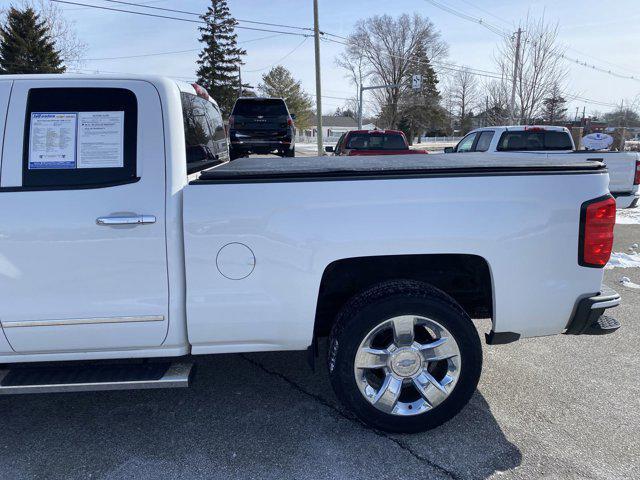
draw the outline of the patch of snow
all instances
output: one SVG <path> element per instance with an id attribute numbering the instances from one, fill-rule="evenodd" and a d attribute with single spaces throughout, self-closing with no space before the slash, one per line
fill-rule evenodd
<path id="1" fill-rule="evenodd" d="M 616 217 L 616 224 L 640 224 L 640 208 L 636 207 L 635 208 L 621 209 L 617 210 Z"/>
<path id="2" fill-rule="evenodd" d="M 640 254 L 634 252 L 630 254 L 617 252 L 613 252 L 609 261 L 605 267 L 606 269 L 621 268 L 635 268 L 640 267 Z"/>
<path id="3" fill-rule="evenodd" d="M 621 277 L 620 281 L 619 281 L 622 286 L 629 288 L 636 289 L 640 289 L 640 285 L 637 284 L 633 282 L 627 277 Z"/>

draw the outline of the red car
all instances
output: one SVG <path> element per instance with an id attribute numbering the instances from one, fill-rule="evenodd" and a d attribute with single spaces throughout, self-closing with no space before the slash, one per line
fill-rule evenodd
<path id="1" fill-rule="evenodd" d="M 325 152 L 332 152 L 337 156 L 345 155 L 350 156 L 361 155 L 391 155 L 414 154 L 426 154 L 426 150 L 418 150 L 410 149 L 406 137 L 402 131 L 392 130 L 355 130 L 347 132 L 340 137 L 335 147 L 325 147 Z"/>

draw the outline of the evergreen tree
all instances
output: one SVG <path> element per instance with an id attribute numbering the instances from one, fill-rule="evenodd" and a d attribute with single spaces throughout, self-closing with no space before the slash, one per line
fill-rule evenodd
<path id="1" fill-rule="evenodd" d="M 310 125 L 313 114 L 312 110 L 313 104 L 311 97 L 304 91 L 300 82 L 295 80 L 290 72 L 285 67 L 278 65 L 262 76 L 262 82 L 258 87 L 259 92 L 264 96 L 282 98 L 284 99 L 290 112 L 296 116 L 295 124 L 300 129 L 304 129 Z"/>
<path id="2" fill-rule="evenodd" d="M 0 74 L 60 73 L 65 72 L 65 67 L 51 37 L 50 32 L 46 24 L 32 8 L 21 10 L 11 7 L 7 14 L 5 24 L 0 27 Z"/>
<path id="3" fill-rule="evenodd" d="M 204 45 L 198 61 L 197 80 L 217 102 L 225 116 L 229 115 L 234 103 L 240 92 L 240 79 L 239 70 L 242 63 L 241 56 L 246 54 L 245 50 L 237 46 L 237 35 L 234 30 L 238 22 L 231 16 L 226 0 L 211 0 L 211 5 L 201 18 L 205 21 L 206 25 L 199 28 L 201 35 L 200 40 Z M 248 84 L 242 84 L 243 95 L 245 88 L 250 88 Z"/>
<path id="4" fill-rule="evenodd" d="M 412 68 L 404 82 L 405 86 L 405 92 L 401 98 L 400 109 L 400 119 L 399 126 L 405 133 L 410 143 L 416 134 L 432 127 L 436 122 L 440 121 L 443 113 L 439 104 L 440 94 L 437 87 L 438 81 L 436 73 L 431 64 L 424 46 L 419 44 L 414 51 Z M 422 75 L 421 89 L 417 91 L 412 90 L 412 75 Z"/>
<path id="5" fill-rule="evenodd" d="M 566 120 L 567 107 L 566 106 L 567 101 L 562 95 L 558 85 L 554 84 L 550 91 L 549 96 L 543 100 L 542 118 L 548 124 L 552 124 Z"/>

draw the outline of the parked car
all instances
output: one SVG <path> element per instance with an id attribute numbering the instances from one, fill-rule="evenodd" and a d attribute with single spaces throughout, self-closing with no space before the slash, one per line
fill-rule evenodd
<path id="1" fill-rule="evenodd" d="M 0 181 L 0 394 L 188 386 L 193 355 L 278 350 L 307 350 L 311 363 L 317 355 L 318 338 L 328 336 L 327 369 L 337 396 L 364 422 L 386 431 L 413 432 L 436 427 L 456 415 L 475 392 L 483 364 L 481 342 L 471 318 L 492 318 L 488 344 L 511 343 L 521 338 L 559 334 L 600 334 L 614 331 L 620 324 L 602 312 L 619 304 L 620 296 L 602 285 L 603 270 L 612 249 L 615 210 L 604 165 L 580 155 L 512 157 L 510 153 L 479 163 L 465 155 L 431 156 L 429 163 L 416 155 L 339 158 L 301 158 L 294 163 L 275 158 L 247 158 L 211 166 L 209 162 L 188 162 L 193 128 L 206 129 L 192 103 L 206 112 L 213 103 L 191 85 L 153 76 L 128 78 L 81 75 L 7 75 L 0 78 L 0 127 L 2 142 Z"/>
<path id="2" fill-rule="evenodd" d="M 330 146 L 325 147 L 325 151 L 340 156 L 398 155 L 409 154 L 426 154 L 426 150 L 410 149 L 406 137 L 402 131 L 392 130 L 355 130 L 344 133 L 339 139 L 335 148 Z"/>
<path id="3" fill-rule="evenodd" d="M 229 135 L 231 146 L 231 160 L 253 153 L 262 154 L 274 153 L 283 157 L 295 157 L 295 127 L 293 121 L 295 116 L 290 114 L 285 101 L 281 98 L 247 97 L 240 97 L 235 103 L 229 118 Z"/>
<path id="4" fill-rule="evenodd" d="M 476 129 L 468 134 L 454 147 L 445 147 L 445 153 L 457 153 L 480 152 L 488 154 L 497 154 L 508 155 L 513 158 L 519 154 L 525 155 L 545 153 L 556 155 L 563 154 L 582 155 L 588 158 L 597 158 L 605 163 L 609 172 L 610 180 L 609 188 L 616 201 L 618 208 L 631 208 L 636 206 L 640 197 L 640 152 L 618 152 L 575 150 L 573 139 L 568 129 L 564 127 L 552 126 L 499 126 Z"/>

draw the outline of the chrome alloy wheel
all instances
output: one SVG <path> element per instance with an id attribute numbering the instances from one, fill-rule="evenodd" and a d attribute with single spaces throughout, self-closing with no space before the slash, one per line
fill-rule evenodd
<path id="1" fill-rule="evenodd" d="M 354 365 L 354 371 L 356 382 L 363 396 L 374 406 L 385 413 L 402 416 L 414 415 L 422 413 L 435 407 L 445 400 L 454 389 L 460 373 L 461 364 L 458 344 L 448 330 L 436 321 L 425 317 L 405 315 L 391 318 L 378 325 L 367 334 L 357 350 Z"/>

